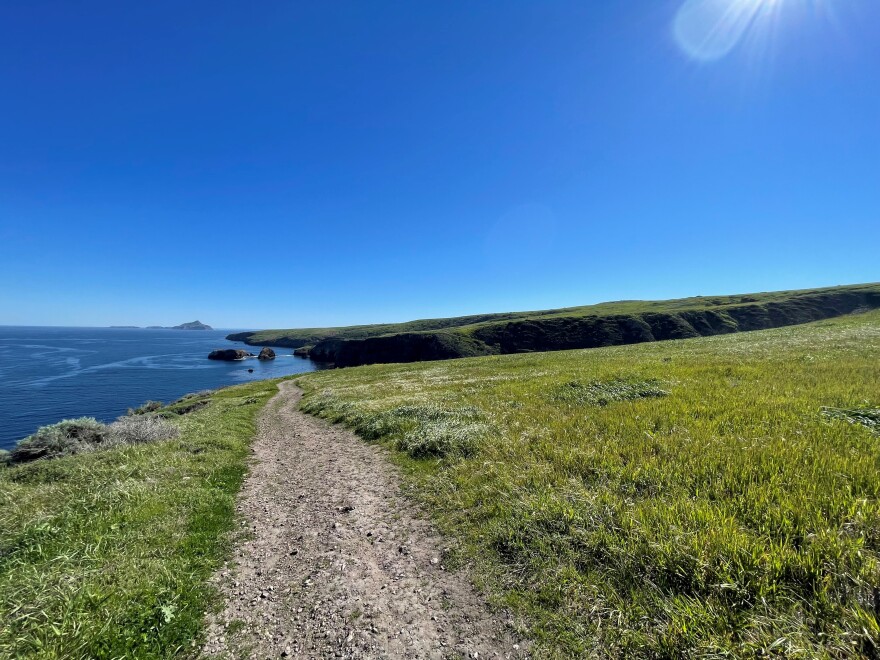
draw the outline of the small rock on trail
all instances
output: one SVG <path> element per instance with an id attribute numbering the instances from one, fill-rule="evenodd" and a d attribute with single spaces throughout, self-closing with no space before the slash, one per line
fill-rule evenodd
<path id="1" fill-rule="evenodd" d="M 227 602 L 221 613 L 211 616 L 203 656 L 319 658 L 526 658 L 508 617 L 489 610 L 464 576 L 446 571 L 441 562 L 443 542 L 411 502 L 401 496 L 398 473 L 377 447 L 367 445 L 349 431 L 301 413 L 297 408 L 301 392 L 287 381 L 261 414 L 253 447 L 255 459 L 238 500 L 237 508 L 243 534 L 230 563 L 214 577 Z"/>

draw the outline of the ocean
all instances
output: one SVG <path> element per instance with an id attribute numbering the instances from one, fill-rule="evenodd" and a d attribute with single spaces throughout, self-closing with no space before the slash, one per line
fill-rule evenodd
<path id="1" fill-rule="evenodd" d="M 243 348 L 256 354 L 260 350 L 227 340 L 224 336 L 235 330 L 201 331 L 91 328 L 29 327 L 0 327 L 0 449 L 8 449 L 41 426 L 66 418 L 88 416 L 103 421 L 110 421 L 148 400 L 172 401 L 190 392 L 311 371 L 319 367 L 314 362 L 291 355 L 292 349 L 275 349 L 278 358 L 271 361 L 247 360 L 239 362 L 222 362 L 207 360 L 208 352 L 218 348 Z"/>

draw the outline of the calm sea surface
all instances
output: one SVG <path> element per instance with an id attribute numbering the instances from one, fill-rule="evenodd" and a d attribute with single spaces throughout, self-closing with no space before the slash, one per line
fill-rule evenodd
<path id="1" fill-rule="evenodd" d="M 230 330 L 190 331 L 87 328 L 0 327 L 0 448 L 7 449 L 42 425 L 71 417 L 90 416 L 107 422 L 147 400 L 172 401 L 189 392 L 315 370 L 315 363 L 291 355 L 292 349 L 275 349 L 278 357 L 272 361 L 247 360 L 240 362 L 208 361 L 207 356 L 212 349 L 236 347 L 258 352 L 252 348 L 224 339 Z"/>

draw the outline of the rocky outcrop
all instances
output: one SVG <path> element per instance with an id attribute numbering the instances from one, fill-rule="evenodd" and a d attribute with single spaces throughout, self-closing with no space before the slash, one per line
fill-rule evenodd
<path id="1" fill-rule="evenodd" d="M 273 349 L 268 347 L 263 347 L 258 356 L 258 360 L 273 360 L 277 357 Z"/>
<path id="2" fill-rule="evenodd" d="M 304 346 L 297 348 L 293 351 L 293 355 L 298 356 L 296 357 L 306 358 L 310 357 L 310 352 L 313 346 Z"/>
<path id="3" fill-rule="evenodd" d="M 209 355 L 207 359 L 223 361 L 234 361 L 243 360 L 249 357 L 254 357 L 253 353 L 240 349 L 220 349 L 212 351 Z"/>

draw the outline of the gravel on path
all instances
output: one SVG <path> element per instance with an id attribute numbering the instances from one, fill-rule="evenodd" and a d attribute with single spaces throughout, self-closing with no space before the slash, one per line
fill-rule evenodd
<path id="1" fill-rule="evenodd" d="M 261 414 L 253 446 L 254 460 L 236 505 L 243 533 L 230 561 L 214 578 L 226 601 L 223 611 L 210 616 L 203 656 L 235 658 L 526 658 L 526 647 L 515 637 L 513 622 L 502 613 L 491 611 L 463 574 L 447 571 L 443 565 L 443 541 L 413 503 L 401 495 L 399 474 L 380 448 L 366 444 L 348 430 L 299 412 L 300 390 L 291 382 L 281 382 L 280 390 Z"/>

